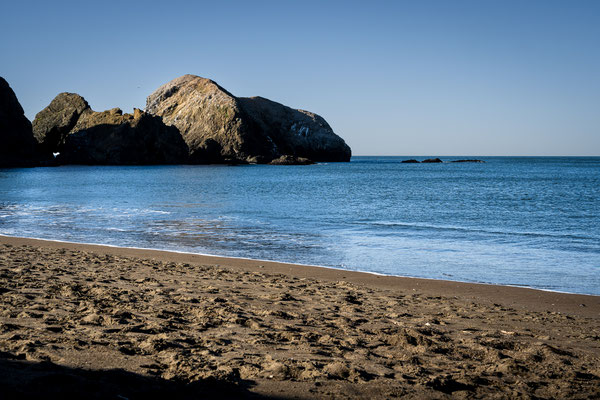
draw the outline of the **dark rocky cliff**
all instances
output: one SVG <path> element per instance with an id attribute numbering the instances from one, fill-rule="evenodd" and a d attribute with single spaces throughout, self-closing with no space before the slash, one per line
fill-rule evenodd
<path id="1" fill-rule="evenodd" d="M 14 92 L 4 78 L 0 77 L 0 167 L 18 167 L 31 166 L 35 165 L 40 161 L 36 149 L 36 144 L 32 132 L 32 126 L 29 120 L 25 117 L 23 109 L 18 100 Z"/>

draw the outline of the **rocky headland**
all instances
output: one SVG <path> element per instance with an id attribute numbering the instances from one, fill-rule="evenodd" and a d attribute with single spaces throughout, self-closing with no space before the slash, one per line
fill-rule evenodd
<path id="1" fill-rule="evenodd" d="M 211 80 L 192 75 L 185 75 L 163 85 L 147 98 L 146 111 L 135 109 L 133 114 L 123 113 L 119 107 L 100 112 L 94 111 L 83 97 L 75 93 L 59 93 L 49 105 L 37 114 L 32 124 L 26 117 L 14 93 L 5 80 L 0 77 L 0 139 L 4 142 L 0 149 L 0 167 L 72 164 L 105 165 L 248 163 L 269 163 L 275 165 L 304 165 L 319 161 L 350 161 L 351 148 L 336 134 L 322 117 L 304 110 L 296 110 L 261 97 L 238 98 Z"/>

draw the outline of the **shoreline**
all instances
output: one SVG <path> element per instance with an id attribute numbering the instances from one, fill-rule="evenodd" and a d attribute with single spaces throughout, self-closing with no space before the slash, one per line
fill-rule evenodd
<path id="1" fill-rule="evenodd" d="M 336 280 L 345 280 L 355 283 L 374 285 L 381 288 L 400 288 L 405 289 L 411 286 L 430 292 L 444 293 L 455 291 L 461 295 L 466 295 L 491 301 L 507 301 L 512 305 L 520 305 L 525 308 L 531 307 L 535 310 L 569 313 L 590 316 L 600 316 L 600 295 L 582 294 L 557 291 L 519 286 L 469 282 L 395 275 L 388 275 L 365 271 L 356 271 L 326 266 L 298 264 L 285 262 L 237 257 L 231 257 L 172 250 L 166 250 L 99 244 L 10 236 L 0 234 L 0 242 L 15 245 L 49 246 L 55 248 L 65 248 L 99 252 L 126 256 L 145 257 L 149 256 L 165 261 L 176 259 L 181 262 L 205 263 L 247 269 L 256 271 L 260 265 L 270 272 L 291 274 L 300 277 L 312 277 Z"/>
<path id="2" fill-rule="evenodd" d="M 240 260 L 258 263 L 271 263 L 285 265 L 302 268 L 306 267 L 327 269 L 344 272 L 353 272 L 383 277 L 423 280 L 428 281 L 436 281 L 491 286 L 495 286 L 526 289 L 538 291 L 562 294 L 600 297 L 600 295 L 570 292 L 517 285 L 502 284 L 441 279 L 420 277 L 405 275 L 394 275 L 362 270 L 350 270 L 339 267 L 328 266 L 324 265 L 302 264 L 291 262 L 243 257 L 227 256 L 205 253 L 196 253 L 187 251 L 125 246 L 96 243 L 80 242 L 32 237 L 13 236 L 0 234 L 0 238 L 7 238 L 31 240 L 75 245 L 104 247 L 108 248 L 160 252 L 197 256 L 228 260 Z"/>
<path id="3" fill-rule="evenodd" d="M 333 398 L 591 398 L 600 393 L 600 297 L 549 292 L 523 288 L 386 276 L 358 272 L 273 262 L 0 236 L 0 395 L 9 398 L 118 398 L 287 398 L 310 399 Z"/>

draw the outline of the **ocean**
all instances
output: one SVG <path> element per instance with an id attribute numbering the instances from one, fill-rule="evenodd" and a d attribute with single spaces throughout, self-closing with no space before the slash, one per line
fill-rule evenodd
<path id="1" fill-rule="evenodd" d="M 333 267 L 382 274 L 519 286 L 576 293 L 600 295 L 600 157 L 478 157 L 486 163 L 402 164 L 403 159 L 428 157 L 353 157 L 350 163 L 323 163 L 307 166 L 242 165 L 238 166 L 71 166 L 25 169 L 0 169 L 0 234 L 86 243 L 169 250 Z M 465 157 L 444 157 L 444 162 Z"/>

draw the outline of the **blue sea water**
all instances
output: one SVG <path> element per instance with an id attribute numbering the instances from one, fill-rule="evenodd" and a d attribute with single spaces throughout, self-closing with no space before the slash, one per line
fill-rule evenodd
<path id="1" fill-rule="evenodd" d="M 561 291 L 600 295 L 600 157 L 486 157 L 484 163 L 403 164 L 399 161 L 410 157 L 353 157 L 351 163 L 325 163 L 309 166 L 180 166 L 106 167 L 74 166 L 47 168 L 0 170 L 0 234 L 112 245 L 151 248 L 309 264 L 395 275 L 522 286 Z"/>

